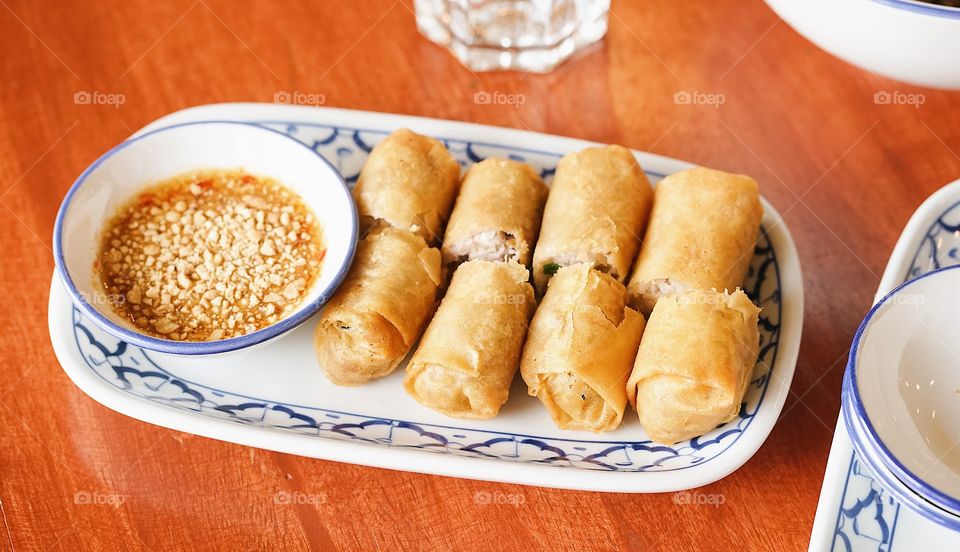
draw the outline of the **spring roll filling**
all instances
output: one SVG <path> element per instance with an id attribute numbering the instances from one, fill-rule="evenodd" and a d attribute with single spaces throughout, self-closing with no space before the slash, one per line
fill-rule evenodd
<path id="1" fill-rule="evenodd" d="M 549 257 L 542 262 L 543 272 L 548 276 L 553 276 L 561 268 L 582 263 L 589 263 L 594 270 L 607 274 L 615 279 L 619 279 L 618 271 L 606 262 L 606 255 L 598 255 L 591 259 L 582 257 L 575 254 L 567 253 L 551 257 Z"/>
<path id="2" fill-rule="evenodd" d="M 520 260 L 516 237 L 508 232 L 491 230 L 475 234 L 466 239 L 452 245 L 449 249 L 446 262 L 447 266 L 458 265 L 469 260 L 481 260 L 507 262 Z"/>
<path id="3" fill-rule="evenodd" d="M 649 280 L 635 286 L 635 293 L 631 293 L 631 306 L 639 310 L 647 315 L 652 311 L 657 301 L 661 298 L 677 293 L 686 291 L 690 288 L 685 283 L 671 280 L 671 278 L 658 278 Z"/>

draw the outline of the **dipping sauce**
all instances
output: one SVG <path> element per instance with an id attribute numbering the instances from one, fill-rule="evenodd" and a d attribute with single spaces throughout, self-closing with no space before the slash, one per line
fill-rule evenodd
<path id="1" fill-rule="evenodd" d="M 151 186 L 118 210 L 103 231 L 94 268 L 96 282 L 109 296 L 120 298 L 111 302 L 115 312 L 149 335 L 179 341 L 211 341 L 246 335 L 280 321 L 299 307 L 319 273 L 325 250 L 318 221 L 299 196 L 276 180 L 234 171 L 213 170 L 187 173 Z"/>

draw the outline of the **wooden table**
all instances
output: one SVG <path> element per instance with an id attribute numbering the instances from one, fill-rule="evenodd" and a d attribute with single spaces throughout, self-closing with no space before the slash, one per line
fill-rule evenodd
<path id="1" fill-rule="evenodd" d="M 0 550 L 192 549 L 495 550 L 691 550 L 803 550 L 807 545 L 839 404 L 841 376 L 851 336 L 868 307 L 893 244 L 912 211 L 929 194 L 960 174 L 960 113 L 957 95 L 891 82 L 839 62 L 801 38 L 758 0 L 681 3 L 667 0 L 615 1 L 607 38 L 549 75 L 473 74 L 415 32 L 411 0 L 283 2 L 213 0 L 68 2 L 0 1 L 0 118 L 1 313 L 0 430 Z M 136 421 L 106 409 L 74 387 L 57 364 L 48 339 L 46 317 L 51 271 L 51 230 L 58 205 L 70 183 L 95 157 L 160 115 L 192 105 L 228 101 L 271 101 L 280 90 L 323 95 L 326 105 L 471 121 L 610 142 L 756 176 L 764 194 L 784 215 L 800 248 L 806 290 L 805 337 L 791 392 L 781 419 L 765 445 L 741 470 L 701 491 L 724 496 L 722 505 L 676 505 L 669 495 L 616 495 L 531 488 L 373 469 L 278 454 L 178 433 Z M 277 506 L 273 499 L 278 490 L 324 494 L 325 504 Z M 477 105 L 472 96 L 478 89 L 524 95 L 523 105 Z M 877 105 L 875 92 L 923 93 L 923 105 Z M 675 104 L 676 92 L 722 94 L 721 106 Z M 475 504 L 475 492 L 523 495 L 523 506 Z M 120 494 L 123 504 L 75 504 L 74 496 L 81 491 Z M 78 93 L 122 94 L 123 104 L 84 104 Z"/>

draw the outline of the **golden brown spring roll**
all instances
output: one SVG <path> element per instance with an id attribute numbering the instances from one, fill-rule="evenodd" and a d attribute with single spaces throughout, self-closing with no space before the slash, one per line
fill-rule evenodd
<path id="1" fill-rule="evenodd" d="M 564 156 L 559 162 L 545 209 L 541 231 L 534 255 L 533 265 L 534 279 L 538 293 L 544 293 L 547 281 L 560 267 L 584 262 L 622 282 L 626 281 L 632 263 L 639 247 L 652 201 L 653 191 L 648 180 L 630 151 L 620 146 L 611 146 L 590 148 Z"/>
<path id="2" fill-rule="evenodd" d="M 695 168 L 670 175 L 657 184 L 652 212 L 643 245 L 628 285 L 632 305 L 648 315 L 659 297 L 687 289 L 715 290 L 732 290 L 742 284 L 752 259 L 763 211 L 757 182 L 750 177 L 704 168 Z"/>
<path id="3" fill-rule="evenodd" d="M 471 259 L 481 259 L 495 261 L 515 261 L 523 265 L 529 264 L 533 246 L 536 242 L 548 190 L 537 172 L 526 163 L 500 158 L 490 158 L 472 166 L 466 173 L 452 214 L 444 236 L 442 252 L 445 267 L 454 268 L 458 263 Z"/>
<path id="4" fill-rule="evenodd" d="M 419 235 L 389 227 L 380 227 L 371 231 L 358 245 L 353 265 L 347 277 L 322 313 L 315 331 L 315 348 L 320 365 L 332 382 L 339 385 L 358 385 L 390 374 L 403 359 L 420 335 L 435 306 L 436 294 L 441 277 L 440 254 L 438 249 L 429 247 Z"/>
<path id="5" fill-rule="evenodd" d="M 509 388 L 517 369 L 528 323 L 536 306 L 527 268 L 516 263 L 475 260 L 463 264 L 455 271 L 449 289 L 407 367 L 404 385 L 407 392 L 423 405 L 453 417 L 482 419 L 493 418 L 508 398 Z"/>
<path id="6" fill-rule="evenodd" d="M 658 301 L 650 317 L 640 345 L 633 371 L 627 384 L 627 392 L 649 437 L 657 442 L 669 444 L 701 435 L 734 418 L 738 413 L 757 360 L 759 348 L 758 317 L 760 311 L 741 290 L 732 293 L 694 290 L 663 297 Z"/>
<path id="7" fill-rule="evenodd" d="M 365 232 L 379 220 L 397 228 L 417 233 L 431 245 L 439 243 L 443 225 L 450 213 L 459 183 L 459 165 L 442 143 L 432 138 L 420 135 L 406 129 L 400 129 L 391 134 L 373 148 L 361 172 L 353 192 L 361 222 L 361 230 Z"/>
<path id="8" fill-rule="evenodd" d="M 547 292 L 532 320 L 521 360 L 521 374 L 528 387 L 529 394 L 537 397 L 544 403 L 557 426 L 563 429 L 578 429 L 599 432 L 613 430 L 620 424 L 627 401 L 626 384 L 644 328 L 644 317 L 636 311 L 626 306 L 627 296 L 625 286 L 610 276 L 592 269 L 588 263 L 560 268 L 550 281 Z"/>

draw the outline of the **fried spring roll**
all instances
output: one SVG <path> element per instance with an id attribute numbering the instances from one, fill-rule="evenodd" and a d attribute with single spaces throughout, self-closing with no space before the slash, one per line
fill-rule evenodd
<path id="1" fill-rule="evenodd" d="M 763 211 L 757 182 L 749 177 L 703 168 L 695 168 L 670 175 L 657 184 L 652 212 L 643 245 L 628 285 L 632 305 L 648 315 L 659 298 L 677 292 L 691 289 L 712 290 L 732 290 L 742 284 L 752 259 Z"/>
<path id="2" fill-rule="evenodd" d="M 517 369 L 528 323 L 536 306 L 527 268 L 514 262 L 497 262 L 474 260 L 463 264 L 455 271 L 449 289 L 407 367 L 404 385 L 407 392 L 423 405 L 453 417 L 483 419 L 493 418 L 508 398 L 509 388 Z"/>
<path id="3" fill-rule="evenodd" d="M 660 298 L 649 319 L 627 387 L 629 397 L 648 436 L 656 442 L 670 444 L 701 435 L 736 417 L 757 361 L 759 348 L 758 317 L 760 311 L 741 290 L 732 293 L 694 290 Z"/>
<path id="4" fill-rule="evenodd" d="M 596 269 L 624 282 L 639 247 L 652 201 L 653 191 L 648 180 L 630 151 L 620 146 L 611 146 L 590 148 L 564 156 L 559 162 L 545 209 L 540 237 L 535 250 L 533 264 L 534 280 L 538 293 L 544 293 L 547 281 L 560 267 L 580 263 L 589 263 Z"/>
<path id="5" fill-rule="evenodd" d="M 362 231 L 367 231 L 379 220 L 397 228 L 417 233 L 431 245 L 439 243 L 443 225 L 450 213 L 459 183 L 459 165 L 442 143 L 432 138 L 420 135 L 406 129 L 400 129 L 391 134 L 373 148 L 361 172 L 353 192 L 360 218 Z"/>
<path id="6" fill-rule="evenodd" d="M 613 277 L 590 268 L 588 263 L 560 268 L 551 280 L 546 294 L 532 320 L 521 362 L 521 374 L 528 387 L 528 392 L 543 402 L 557 426 L 563 429 L 578 429 L 599 432 L 613 430 L 620 424 L 627 401 L 626 384 L 644 328 L 644 317 L 636 311 L 626 306 L 627 296 L 625 287 Z"/>
<path id="7" fill-rule="evenodd" d="M 442 252 L 445 267 L 449 269 L 466 260 L 479 259 L 495 261 L 515 261 L 528 266 L 532 249 L 537 237 L 548 191 L 546 186 L 535 170 L 525 163 L 506 159 L 490 158 L 472 166 L 466 173 L 452 214 L 444 236 Z"/>
<path id="8" fill-rule="evenodd" d="M 337 385 L 358 385 L 390 374 L 404 358 L 418 338 L 435 307 L 436 295 L 441 278 L 440 253 L 438 249 L 429 247 L 419 235 L 389 227 L 375 229 L 359 242 L 353 266 L 342 285 L 323 311 L 315 331 L 315 345 L 318 361 L 330 380 Z"/>

